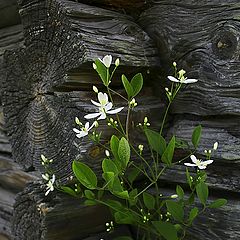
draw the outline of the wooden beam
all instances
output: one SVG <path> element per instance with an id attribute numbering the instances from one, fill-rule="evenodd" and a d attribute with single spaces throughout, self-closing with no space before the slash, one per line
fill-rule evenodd
<path id="1" fill-rule="evenodd" d="M 8 132 L 11 138 L 14 159 L 27 169 L 35 168 L 43 171 L 39 155 L 43 154 L 54 160 L 53 167 L 58 177 L 65 179 L 71 175 L 71 162 L 75 159 L 83 159 L 99 170 L 99 160 L 103 155 L 103 151 L 84 139 L 77 149 L 78 142 L 72 130 L 75 126 L 74 119 L 77 115 L 83 122 L 85 113 L 96 111 L 91 105 L 90 100 L 95 98 L 92 88 L 92 84 L 100 85 L 100 81 L 97 82 L 98 77 L 92 68 L 92 60 L 108 53 L 121 58 L 121 67 L 117 75 L 126 70 L 131 76 L 141 69 L 145 77 L 146 91 L 138 100 L 146 105 L 137 111 L 138 121 L 143 119 L 146 114 L 155 115 L 160 113 L 163 105 L 158 98 L 151 96 L 152 90 L 147 87 L 148 79 L 153 79 L 151 72 L 159 66 L 158 53 L 151 40 L 143 30 L 129 16 L 111 11 L 73 2 L 63 0 L 37 1 L 26 3 L 22 2 L 20 10 L 24 29 L 24 41 L 25 47 L 14 51 L 5 52 L 5 61 L 7 74 L 4 85 L 4 95 L 3 100 Z M 113 87 L 119 91 L 119 78 L 113 78 Z M 109 135 L 111 130 L 104 128 L 104 134 Z M 121 101 L 117 100 L 119 106 Z"/>

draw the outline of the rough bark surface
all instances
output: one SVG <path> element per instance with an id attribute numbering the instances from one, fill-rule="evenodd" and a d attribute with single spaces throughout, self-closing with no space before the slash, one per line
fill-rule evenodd
<path id="1" fill-rule="evenodd" d="M 75 199 L 69 196 L 58 193 L 56 194 L 51 194 L 46 197 L 44 194 L 44 186 L 36 182 L 28 185 L 25 190 L 18 195 L 14 207 L 15 208 L 14 215 L 13 230 L 16 240 L 30 240 L 34 239 L 49 240 L 55 239 L 64 240 L 85 239 L 85 238 L 105 230 L 105 223 L 111 220 L 110 214 L 107 209 L 101 206 L 95 206 L 87 207 L 83 205 L 81 199 Z"/>
<path id="2" fill-rule="evenodd" d="M 160 82 L 159 71 L 155 72 L 154 67 L 159 67 L 159 57 L 163 67 L 168 68 L 172 61 L 177 61 L 178 65 L 187 70 L 189 77 L 199 78 L 199 83 L 185 87 L 171 110 L 174 119 L 168 123 L 172 125 L 170 132 L 184 139 L 190 140 L 193 127 L 201 123 L 204 129 L 199 151 L 210 148 L 217 139 L 220 143 L 214 164 L 208 168 L 210 186 L 223 194 L 233 197 L 233 192 L 239 193 L 239 161 L 240 157 L 239 122 L 239 44 L 239 18 L 240 6 L 237 0 L 207 0 L 133 1 L 140 7 L 134 13 L 131 2 L 117 0 L 113 2 L 106 0 L 81 1 L 104 8 L 64 0 L 34 1 L 23 0 L 19 1 L 24 33 L 24 46 L 22 42 L 22 27 L 18 25 L 0 30 L 0 65 L 3 51 L 11 49 L 13 45 L 22 47 L 5 53 L 6 77 L 4 83 L 4 96 L 3 100 L 8 129 L 11 139 L 14 159 L 29 170 L 36 169 L 41 171 L 40 153 L 54 160 L 53 168 L 58 178 L 66 179 L 71 173 L 71 163 L 73 159 L 83 160 L 95 169 L 100 171 L 99 161 L 103 155 L 103 151 L 99 146 L 93 145 L 87 140 L 77 141 L 73 131 L 75 115 L 82 120 L 84 115 L 95 110 L 90 104 L 90 99 L 96 98 L 91 89 L 93 84 L 101 88 L 97 76 L 92 69 L 91 63 L 93 59 L 108 54 L 121 58 L 122 67 L 119 72 L 126 72 L 131 75 L 142 70 L 145 76 L 145 90 L 138 100 L 139 104 L 144 103 L 144 107 L 138 109 L 134 121 L 140 122 L 145 115 L 150 115 L 152 126 L 157 126 L 157 120 L 163 106 L 160 102 L 158 84 L 165 85 L 165 82 Z M 14 211 L 13 232 L 18 240 L 33 239 L 99 239 L 105 235 L 89 236 L 89 234 L 104 230 L 105 211 L 94 208 L 85 208 L 76 201 L 61 195 L 46 197 L 42 186 L 34 182 L 18 195 Z M 198 220 L 189 239 L 193 240 L 208 239 L 239 239 L 239 202 L 233 198 L 226 207 L 217 211 L 209 212 Z M 5 154 L 10 152 L 9 144 L 0 130 L 0 150 L 5 155 L 1 159 L 0 164 L 4 166 L 0 176 L 1 209 L 0 226 L 4 226 L 3 234 L 10 233 L 9 227 L 15 195 L 31 177 L 10 164 L 11 160 Z M 185 167 L 177 166 L 169 170 L 163 178 L 167 182 L 185 182 Z M 113 81 L 114 89 L 121 92 L 119 78 Z M 110 134 L 110 130 L 100 126 L 106 136 Z M 136 18 L 144 8 L 149 8 L 141 14 L 136 24 Z M 133 16 L 126 15 L 125 11 Z M 157 93 L 157 98 L 152 96 Z"/>
<path id="3" fill-rule="evenodd" d="M 82 119 L 85 113 L 95 111 L 91 104 L 90 99 L 96 98 L 92 92 L 92 84 L 98 85 L 100 83 L 91 67 L 92 60 L 108 53 L 121 58 L 122 67 L 133 73 L 140 67 L 153 67 L 159 65 L 157 51 L 153 46 L 149 37 L 132 21 L 131 17 L 111 11 L 63 0 L 55 0 L 53 1 L 40 1 L 27 3 L 23 2 L 21 13 L 24 30 L 25 47 L 13 52 L 9 51 L 5 53 L 5 60 L 7 67 L 7 77 L 5 83 L 4 106 L 8 130 L 11 137 L 14 158 L 27 169 L 35 168 L 41 170 L 40 154 L 44 154 L 45 156 L 54 160 L 56 175 L 63 178 L 70 175 L 72 159 L 83 158 L 88 161 L 96 162 L 98 155 L 92 154 L 91 150 L 96 150 L 95 146 L 90 147 L 90 143 L 85 140 L 80 146 L 80 153 L 84 156 L 78 156 L 79 150 L 74 146 L 76 139 L 73 131 L 75 115 Z M 149 98 L 144 99 L 147 103 L 146 111 L 157 110 L 161 104 L 155 104 L 156 100 Z M 119 83 L 113 85 L 118 88 Z"/>

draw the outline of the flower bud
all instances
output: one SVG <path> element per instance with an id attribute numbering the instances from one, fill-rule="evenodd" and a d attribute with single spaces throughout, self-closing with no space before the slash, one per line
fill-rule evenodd
<path id="1" fill-rule="evenodd" d="M 176 67 L 177 66 L 176 62 L 173 62 L 173 66 Z"/>
<path id="2" fill-rule="evenodd" d="M 172 200 L 173 199 L 178 198 L 178 195 L 176 194 L 172 194 L 174 195 L 171 195 Z"/>
<path id="3" fill-rule="evenodd" d="M 108 150 L 105 150 L 105 154 L 108 158 L 110 155 L 110 154 Z"/>
<path id="4" fill-rule="evenodd" d="M 94 121 L 94 126 L 97 128 L 99 125 L 98 121 Z"/>
<path id="5" fill-rule="evenodd" d="M 75 121 L 77 125 L 82 125 L 82 124 L 77 116 L 76 118 L 75 116 Z"/>
<path id="6" fill-rule="evenodd" d="M 96 93 L 98 93 L 98 88 L 95 86 L 93 86 L 93 91 Z"/>
<path id="7" fill-rule="evenodd" d="M 94 62 L 93 65 L 92 65 L 94 70 L 98 69 L 97 68 L 97 66 Z"/>
<path id="8" fill-rule="evenodd" d="M 120 63 L 120 61 L 118 57 L 115 61 L 115 66 L 118 67 Z"/>
<path id="9" fill-rule="evenodd" d="M 213 150 L 217 150 L 218 146 L 218 142 L 215 142 L 213 146 Z"/>

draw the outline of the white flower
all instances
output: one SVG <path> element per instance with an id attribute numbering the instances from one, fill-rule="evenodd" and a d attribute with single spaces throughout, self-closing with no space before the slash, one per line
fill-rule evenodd
<path id="1" fill-rule="evenodd" d="M 111 55 L 107 55 L 103 57 L 103 59 L 98 58 L 105 66 L 105 67 L 109 68 L 111 66 L 112 60 L 112 56 Z"/>
<path id="2" fill-rule="evenodd" d="M 168 76 L 168 79 L 173 82 L 182 83 L 188 84 L 189 83 L 194 83 L 198 81 L 197 79 L 192 79 L 184 78 L 178 79 L 172 76 Z"/>
<path id="3" fill-rule="evenodd" d="M 213 146 L 213 150 L 217 150 L 218 146 L 218 142 L 215 142 Z"/>
<path id="4" fill-rule="evenodd" d="M 213 160 L 202 161 L 201 159 L 197 159 L 194 155 L 191 155 L 190 157 L 193 163 L 184 163 L 184 165 L 194 167 L 198 167 L 200 169 L 206 169 L 207 165 L 211 164 L 213 161 Z"/>
<path id="5" fill-rule="evenodd" d="M 94 105 L 98 107 L 98 111 L 97 113 L 93 113 L 85 115 L 84 118 L 89 119 L 95 118 L 98 117 L 97 120 L 106 119 L 106 114 L 115 114 L 121 111 L 124 107 L 116 108 L 118 109 L 111 110 L 113 106 L 112 102 L 109 102 L 108 99 L 108 95 L 105 93 L 99 92 L 98 95 L 98 101 L 100 102 L 96 102 L 92 100 L 91 101 Z"/>
<path id="6" fill-rule="evenodd" d="M 54 190 L 55 175 L 53 173 L 52 177 L 53 178 L 49 180 L 46 185 L 47 185 L 45 196 L 46 196 L 50 193 L 49 192 Z"/>
<path id="7" fill-rule="evenodd" d="M 81 130 L 74 128 L 73 129 L 74 132 L 77 133 L 77 138 L 81 138 L 87 135 L 88 135 L 88 133 L 96 124 L 96 122 L 94 122 L 90 127 L 90 123 L 88 122 L 84 125 L 86 126 L 81 127 Z"/>

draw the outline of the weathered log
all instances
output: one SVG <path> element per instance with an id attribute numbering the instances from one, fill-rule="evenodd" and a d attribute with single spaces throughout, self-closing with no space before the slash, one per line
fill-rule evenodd
<path id="1" fill-rule="evenodd" d="M 11 138 L 14 159 L 26 168 L 42 169 L 40 162 L 40 153 L 53 160 L 53 165 L 57 176 L 65 178 L 71 174 L 71 163 L 73 159 L 80 158 L 95 164 L 99 156 L 89 142 L 84 140 L 80 146 L 81 156 L 78 156 L 79 150 L 73 145 L 76 140 L 73 130 L 75 115 L 82 120 L 85 113 L 95 111 L 90 104 L 90 99 L 95 97 L 92 92 L 92 84 L 99 86 L 100 82 L 91 67 L 92 60 L 108 53 L 121 58 L 122 68 L 133 74 L 141 68 L 159 66 L 157 52 L 148 36 L 133 22 L 131 17 L 111 11 L 63 0 L 55 0 L 53 1 L 45 1 L 31 2 L 21 6 L 21 13 L 24 30 L 25 48 L 20 49 L 13 52 L 6 52 L 5 57 L 7 76 L 4 86 L 4 96 L 3 100 L 8 130 Z M 146 107 L 138 110 L 142 119 L 149 112 L 156 113 L 161 105 L 156 98 L 147 96 L 140 101 L 147 102 Z M 113 79 L 113 86 L 119 89 L 119 80 Z"/>
<path id="2" fill-rule="evenodd" d="M 109 211 L 105 208 L 101 206 L 97 206 L 87 207 L 83 205 L 81 199 L 75 199 L 64 194 L 58 193 L 53 193 L 46 197 L 44 194 L 44 186 L 38 183 L 30 183 L 25 189 L 25 190 L 18 195 L 14 207 L 15 211 L 14 212 L 13 231 L 16 240 L 44 239 L 45 240 L 55 239 L 64 240 L 83 239 L 94 234 L 105 230 L 105 223 L 112 220 Z"/>
<path id="3" fill-rule="evenodd" d="M 14 163 L 12 159 L 5 154 L 4 153 L 5 157 L 1 152 L 0 158 L 0 239 L 2 239 L 1 237 L 4 236 L 7 238 L 12 239 L 13 236 L 11 230 L 11 225 L 13 210 L 13 206 L 15 202 L 15 197 L 18 192 L 23 190 L 27 182 L 28 182 L 38 178 L 32 174 L 23 172 L 18 164 Z"/>
<path id="4" fill-rule="evenodd" d="M 59 193 L 52 193 L 46 197 L 44 195 L 44 187 L 38 183 L 31 183 L 24 191 L 18 195 L 15 205 L 13 228 L 15 239 L 41 239 L 48 240 L 57 239 L 61 240 L 68 239 L 79 239 L 93 240 L 102 238 L 111 240 L 113 236 L 99 232 L 104 231 L 105 223 L 111 221 L 112 218 L 107 209 L 100 206 L 89 207 L 85 207 L 82 203 L 81 199 L 74 199 Z M 208 240 L 217 239 L 235 239 L 240 234 L 239 229 L 239 221 L 238 217 L 240 209 L 238 203 L 238 199 L 228 196 L 228 204 L 220 209 L 210 209 L 203 213 L 195 220 L 192 228 L 188 230 L 187 240 L 197 240 L 204 239 Z M 163 195 L 170 196 L 174 192 L 166 186 L 162 190 Z M 132 234 L 124 227 L 121 232 L 117 231 L 114 236 L 122 235 L 124 231 L 127 236 Z M 216 197 L 211 197 L 210 202 L 216 199 Z M 200 203 L 196 205 L 201 209 Z M 66 216 L 67 218 L 67 227 L 66 224 Z"/>
<path id="5" fill-rule="evenodd" d="M 202 1 L 187 0 L 183 1 L 154 1 L 151 8 L 142 13 L 139 19 L 139 23 L 155 42 L 160 52 L 162 52 L 161 59 L 161 63 L 168 69 L 172 62 L 175 61 L 188 72 L 188 77 L 198 79 L 198 83 L 186 85 L 179 94 L 170 111 L 175 119 L 171 122 L 172 126 L 168 135 L 176 134 L 177 136 L 186 140 L 191 140 L 193 128 L 199 124 L 203 125 L 202 140 L 197 151 L 202 155 L 205 149 L 211 149 L 214 142 L 219 141 L 219 148 L 214 155 L 215 161 L 214 165 L 209 168 L 210 177 L 210 181 L 214 187 L 232 190 L 239 191 L 238 169 L 239 169 L 240 150 L 239 107 L 240 102 L 238 96 L 240 83 L 238 66 L 239 64 L 239 31 L 237 18 L 239 13 L 239 4 L 237 0 L 221 1 Z M 176 181 L 180 180 L 181 172 L 178 167 L 170 172 L 170 176 L 176 176 Z M 167 74 L 172 74 L 171 69 Z M 173 174 L 179 171 L 179 174 Z"/>
<path id="6" fill-rule="evenodd" d="M 19 25 L 15 25 L 3 28 L 0 28 L 0 87 L 1 85 L 0 92 L 0 102 L 2 97 L 2 92 L 3 80 L 5 77 L 6 72 L 3 67 L 3 55 L 6 50 L 9 50 L 18 47 L 22 46 L 23 35 L 22 31 L 22 27 L 19 23 Z"/>
<path id="7" fill-rule="evenodd" d="M 224 115 L 228 114 L 235 115 L 239 115 L 240 111 L 239 107 L 240 101 L 238 96 L 240 84 L 239 77 L 239 56 L 240 52 L 239 47 L 239 25 L 238 18 L 240 10 L 238 0 L 221 1 L 217 0 L 213 1 L 199 1 L 195 0 L 173 1 L 155 1 L 152 7 L 144 12 L 139 19 L 139 23 L 157 44 L 159 51 L 163 53 L 162 60 L 164 65 L 170 66 L 174 60 L 187 71 L 189 77 L 199 79 L 198 84 L 191 84 L 183 91 L 179 95 L 172 111 L 174 113 L 184 113 L 204 116 L 215 115 Z"/>
<path id="8" fill-rule="evenodd" d="M 20 22 L 20 17 L 18 11 L 18 9 L 17 0 L 2 0 L 0 3 L 0 17 L 1 15 L 0 22 L 0 28 L 4 28 L 4 27 L 13 25 L 21 23 Z"/>

